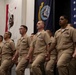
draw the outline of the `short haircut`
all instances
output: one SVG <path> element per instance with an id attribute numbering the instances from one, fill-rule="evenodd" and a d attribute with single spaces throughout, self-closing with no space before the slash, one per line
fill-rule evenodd
<path id="1" fill-rule="evenodd" d="M 42 20 L 38 20 L 41 21 L 44 26 L 44 29 L 46 25 L 44 21 Z"/>
<path id="2" fill-rule="evenodd" d="M 31 35 L 34 35 L 34 33 L 31 33 Z"/>
<path id="3" fill-rule="evenodd" d="M 20 26 L 26 29 L 26 31 L 28 31 L 28 27 L 24 25 L 22 25 Z"/>
<path id="4" fill-rule="evenodd" d="M 45 22 L 43 21 L 42 22 L 45 26 Z"/>
<path id="5" fill-rule="evenodd" d="M 9 30 L 8 33 L 10 39 L 12 35 L 12 34 Z"/>
<path id="6" fill-rule="evenodd" d="M 69 20 L 68 16 L 64 15 L 60 15 L 62 16 L 67 20 Z"/>
<path id="7" fill-rule="evenodd" d="M 0 36 L 3 42 L 3 36 L 1 34 Z"/>
<path id="8" fill-rule="evenodd" d="M 46 29 L 46 31 L 49 30 L 47 31 L 52 32 L 52 30 L 48 29 Z"/>

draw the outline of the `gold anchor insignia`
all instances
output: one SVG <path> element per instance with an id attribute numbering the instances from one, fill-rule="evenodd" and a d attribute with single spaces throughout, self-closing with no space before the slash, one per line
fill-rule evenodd
<path id="1" fill-rule="evenodd" d="M 38 16 L 38 20 L 41 20 L 41 17 L 40 12 L 44 5 L 44 2 L 42 2 L 40 7 L 39 8 Z"/>

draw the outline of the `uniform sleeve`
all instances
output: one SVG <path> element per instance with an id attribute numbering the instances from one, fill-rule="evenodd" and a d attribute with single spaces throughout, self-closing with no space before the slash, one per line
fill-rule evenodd
<path id="1" fill-rule="evenodd" d="M 72 39 L 75 44 L 76 42 L 76 29 L 72 29 L 74 30 L 71 30 L 72 34 Z"/>
<path id="2" fill-rule="evenodd" d="M 2 52 L 2 48 L 0 46 L 0 55 Z"/>
<path id="3" fill-rule="evenodd" d="M 19 50 L 20 43 L 20 39 L 19 41 L 18 39 L 16 47 L 16 51 Z"/>
<path id="4" fill-rule="evenodd" d="M 0 47 L 0 52 L 1 54 L 2 50 L 4 43 L 2 43 Z"/>
<path id="5" fill-rule="evenodd" d="M 30 47 L 34 47 L 33 48 L 35 47 L 36 37 L 37 36 L 34 36 L 32 41 L 31 42 Z"/>
<path id="6" fill-rule="evenodd" d="M 30 47 L 31 41 L 30 37 L 27 38 L 27 39 L 29 47 Z"/>
<path id="7" fill-rule="evenodd" d="M 54 37 L 51 39 L 51 43 L 56 43 L 56 41 Z"/>
<path id="8" fill-rule="evenodd" d="M 50 38 L 50 37 L 47 32 L 45 32 L 44 37 L 45 42 L 47 45 L 51 43 Z"/>
<path id="9" fill-rule="evenodd" d="M 34 47 L 34 41 L 32 41 L 30 45 L 30 47 Z"/>
<path id="10" fill-rule="evenodd" d="M 54 35 L 53 43 L 55 43 L 56 45 L 57 41 L 57 37 L 56 39 L 57 30 Z"/>
<path id="11" fill-rule="evenodd" d="M 11 46 L 11 48 L 14 52 L 16 49 L 15 48 L 15 44 L 16 43 L 12 42 L 10 44 Z"/>

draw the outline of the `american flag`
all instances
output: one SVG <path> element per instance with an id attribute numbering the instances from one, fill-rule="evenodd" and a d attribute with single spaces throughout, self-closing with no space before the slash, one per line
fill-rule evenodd
<path id="1" fill-rule="evenodd" d="M 71 22 L 74 26 L 76 29 L 76 0 L 71 0 Z"/>

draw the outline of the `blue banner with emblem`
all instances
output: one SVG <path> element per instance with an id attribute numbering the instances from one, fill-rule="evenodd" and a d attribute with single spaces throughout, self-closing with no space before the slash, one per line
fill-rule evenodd
<path id="1" fill-rule="evenodd" d="M 53 32 L 53 0 L 35 0 L 35 15 L 34 22 L 35 20 L 34 27 L 35 32 L 36 30 L 36 24 L 39 20 L 43 20 L 45 23 L 45 30 L 48 29 L 52 30 Z"/>
<path id="2" fill-rule="evenodd" d="M 71 0 L 71 22 L 74 26 L 76 29 L 76 0 Z"/>

